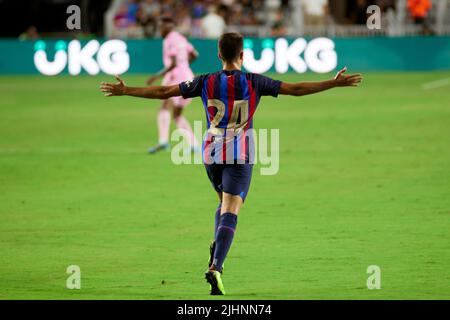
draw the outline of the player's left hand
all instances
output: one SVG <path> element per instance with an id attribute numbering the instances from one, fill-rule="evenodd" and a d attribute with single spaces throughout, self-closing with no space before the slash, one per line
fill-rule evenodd
<path id="1" fill-rule="evenodd" d="M 114 96 L 120 96 L 125 94 L 125 90 L 126 86 L 124 81 L 117 75 L 115 77 L 118 82 L 119 83 L 113 84 L 114 83 L 101 82 L 100 89 L 100 90 L 106 94 L 103 94 L 107 97 Z"/>
<path id="2" fill-rule="evenodd" d="M 146 84 L 148 85 L 152 85 L 157 79 L 158 81 L 158 76 L 154 75 L 156 76 L 152 76 L 147 80 Z"/>
<path id="3" fill-rule="evenodd" d="M 362 74 L 345 75 L 346 70 L 347 72 L 347 67 L 345 67 L 337 73 L 334 80 L 336 81 L 337 85 L 343 87 L 348 86 L 352 86 L 356 87 L 357 86 L 361 83 L 362 79 Z"/>

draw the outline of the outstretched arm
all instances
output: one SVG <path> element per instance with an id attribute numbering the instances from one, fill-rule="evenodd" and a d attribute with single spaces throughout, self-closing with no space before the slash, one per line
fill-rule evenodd
<path id="1" fill-rule="evenodd" d="M 113 96 L 119 96 L 126 95 L 130 96 L 146 98 L 151 99 L 168 99 L 168 98 L 181 95 L 181 93 L 178 85 L 166 86 L 160 86 L 138 87 L 130 87 L 126 86 L 125 82 L 118 76 L 116 76 L 118 83 L 110 83 L 102 82 L 100 86 L 100 90 L 108 97 Z"/>
<path id="2" fill-rule="evenodd" d="M 347 71 L 347 67 L 339 71 L 335 78 L 330 80 L 317 82 L 287 83 L 283 82 L 280 87 L 280 94 L 296 96 L 300 96 L 312 94 L 316 93 L 337 87 L 348 87 L 346 86 L 354 87 L 358 86 L 362 80 L 362 74 L 346 75 L 343 74 Z"/>
<path id="3" fill-rule="evenodd" d="M 150 85 L 161 78 L 165 76 L 167 73 L 171 71 L 177 66 L 175 57 L 172 57 L 170 66 L 166 67 L 161 70 L 156 74 L 152 76 L 147 80 L 146 84 L 149 85 Z"/>

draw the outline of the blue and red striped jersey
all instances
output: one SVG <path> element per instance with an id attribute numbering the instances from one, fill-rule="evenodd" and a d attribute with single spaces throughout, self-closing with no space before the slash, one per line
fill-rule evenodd
<path id="1" fill-rule="evenodd" d="M 279 93 L 281 82 L 258 74 L 243 72 L 239 70 L 224 70 L 214 73 L 200 75 L 191 80 L 180 83 L 179 87 L 183 98 L 201 97 L 205 110 L 208 129 L 203 141 L 203 159 L 205 163 L 251 163 L 254 158 L 254 146 L 253 117 L 262 96 L 270 96 L 277 97 Z"/>

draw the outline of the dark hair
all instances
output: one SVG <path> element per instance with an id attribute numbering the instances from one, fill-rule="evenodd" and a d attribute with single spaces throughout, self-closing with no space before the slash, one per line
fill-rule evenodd
<path id="1" fill-rule="evenodd" d="M 223 60 L 227 62 L 231 62 L 236 60 L 239 56 L 243 48 L 243 36 L 238 33 L 224 33 L 219 39 L 218 45 L 220 54 Z"/>
<path id="2" fill-rule="evenodd" d="M 166 15 L 165 15 L 160 18 L 161 23 L 175 24 L 175 21 L 172 16 Z"/>

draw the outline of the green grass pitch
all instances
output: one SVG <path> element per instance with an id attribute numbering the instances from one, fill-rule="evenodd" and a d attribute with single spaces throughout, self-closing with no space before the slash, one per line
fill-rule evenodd
<path id="1" fill-rule="evenodd" d="M 228 257 L 223 277 L 228 299 L 450 299 L 450 86 L 424 90 L 423 83 L 450 77 L 450 72 L 430 73 L 367 73 L 362 87 L 341 89 L 303 98 L 263 98 L 255 118 L 256 128 L 280 128 L 280 172 L 274 176 L 261 176 L 257 166 L 248 199 L 241 213 L 235 241 Z M 97 88 L 100 81 L 111 77 L 15 77 L 0 77 L 0 299 L 209 299 L 207 285 L 203 280 L 213 228 L 216 197 L 201 165 L 174 166 L 167 152 L 151 157 L 145 150 L 156 141 L 156 114 L 160 102 L 133 98 L 104 98 Z M 81 271 L 81 290 L 66 290 L 66 267 L 79 264 Z M 370 264 L 381 267 L 381 290 L 368 290 L 366 269 Z M 189 120 L 204 119 L 201 103 L 198 98 L 185 112 Z M 286 81 L 323 79 L 327 76 L 309 75 L 280 76 Z M 124 76 L 129 85 L 143 85 L 146 76 Z"/>

